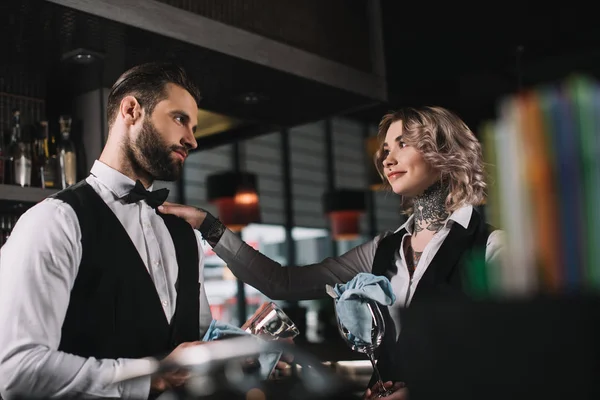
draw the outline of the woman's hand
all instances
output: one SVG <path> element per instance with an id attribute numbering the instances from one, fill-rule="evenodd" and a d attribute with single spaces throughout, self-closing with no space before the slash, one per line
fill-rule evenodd
<path id="1" fill-rule="evenodd" d="M 193 229 L 199 229 L 207 214 L 206 212 L 198 208 L 174 203 L 165 202 L 163 205 L 159 206 L 158 209 L 162 214 L 169 214 L 174 215 L 183 219 L 191 225 Z"/>

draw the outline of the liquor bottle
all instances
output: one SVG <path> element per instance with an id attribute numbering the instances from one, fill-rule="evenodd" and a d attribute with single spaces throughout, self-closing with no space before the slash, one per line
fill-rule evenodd
<path id="1" fill-rule="evenodd" d="M 9 235 L 8 226 L 7 216 L 6 215 L 2 215 L 1 217 L 0 215 L 0 247 L 2 244 L 3 246 L 6 241 Z"/>
<path id="2" fill-rule="evenodd" d="M 5 167 L 7 156 L 6 146 L 5 139 L 5 135 L 4 128 L 0 126 L 0 184 L 4 184 L 5 182 Z"/>
<path id="3" fill-rule="evenodd" d="M 11 143 L 13 144 L 11 157 L 13 162 L 14 179 L 13 183 L 22 186 L 31 186 L 32 164 L 32 160 L 30 131 L 22 129 L 21 128 L 20 112 L 16 111 L 13 117 L 13 136 L 11 139 Z"/>
<path id="4" fill-rule="evenodd" d="M 53 188 L 57 186 L 56 171 L 57 173 L 56 155 L 50 145 L 50 141 L 48 125 L 48 121 L 40 121 L 40 137 L 42 138 L 43 156 L 44 162 L 41 173 L 41 188 Z"/>
<path id="5" fill-rule="evenodd" d="M 48 156 L 47 157 L 47 164 L 45 168 L 45 174 L 46 187 L 58 188 L 60 185 L 58 172 L 57 143 L 56 139 L 57 135 L 49 132 L 47 134 L 46 148 Z"/>
<path id="6" fill-rule="evenodd" d="M 17 151 L 17 143 L 20 136 L 20 111 L 16 108 L 13 112 L 11 123 L 11 126 L 9 134 L 8 142 L 6 146 L 6 155 L 4 161 L 4 174 L 5 178 L 4 180 L 6 184 L 15 184 L 14 155 Z"/>
<path id="7" fill-rule="evenodd" d="M 17 216 L 11 214 L 9 215 L 5 215 L 4 218 L 5 218 L 4 223 L 4 227 L 2 230 L 2 241 L 4 245 L 8 240 L 10 236 L 18 218 Z"/>
<path id="8" fill-rule="evenodd" d="M 61 138 L 57 146 L 57 155 L 58 169 L 59 187 L 64 189 L 76 183 L 77 178 L 76 175 L 77 169 L 75 147 L 73 143 L 70 139 L 71 125 L 72 120 L 70 116 L 66 116 L 62 115 L 59 120 Z"/>
<path id="9" fill-rule="evenodd" d="M 44 188 L 44 170 L 46 163 L 46 153 L 44 149 L 44 139 L 45 129 L 47 129 L 47 121 L 40 121 L 35 132 L 32 147 L 32 186 Z"/>

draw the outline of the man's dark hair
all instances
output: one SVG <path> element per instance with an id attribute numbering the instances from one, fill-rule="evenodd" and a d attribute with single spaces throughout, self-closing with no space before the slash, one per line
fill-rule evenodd
<path id="1" fill-rule="evenodd" d="M 198 105 L 201 98 L 198 89 L 182 68 L 172 63 L 151 62 L 136 66 L 123 73 L 115 83 L 109 93 L 107 105 L 107 116 L 109 129 L 111 128 L 116 118 L 122 99 L 126 96 L 131 95 L 135 97 L 143 109 L 146 111 L 147 115 L 151 115 L 157 103 L 166 98 L 167 96 L 165 88 L 168 83 L 177 85 L 188 91 Z"/>

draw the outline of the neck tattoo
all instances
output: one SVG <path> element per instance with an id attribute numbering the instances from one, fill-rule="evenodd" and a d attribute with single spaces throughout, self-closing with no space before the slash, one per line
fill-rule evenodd
<path id="1" fill-rule="evenodd" d="M 448 194 L 449 188 L 438 181 L 431 186 L 422 194 L 414 198 L 413 206 L 414 210 L 414 237 L 420 232 L 425 230 L 432 231 L 436 233 L 441 230 L 449 215 L 445 206 L 445 202 Z"/>

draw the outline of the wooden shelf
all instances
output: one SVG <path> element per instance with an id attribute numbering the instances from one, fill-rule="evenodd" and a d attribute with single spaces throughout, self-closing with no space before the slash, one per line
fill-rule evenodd
<path id="1" fill-rule="evenodd" d="M 59 191 L 55 189 L 45 189 L 33 187 L 22 187 L 14 185 L 8 185 L 0 184 L 0 201 L 24 202 L 31 203 L 37 203 L 51 195 Z"/>

